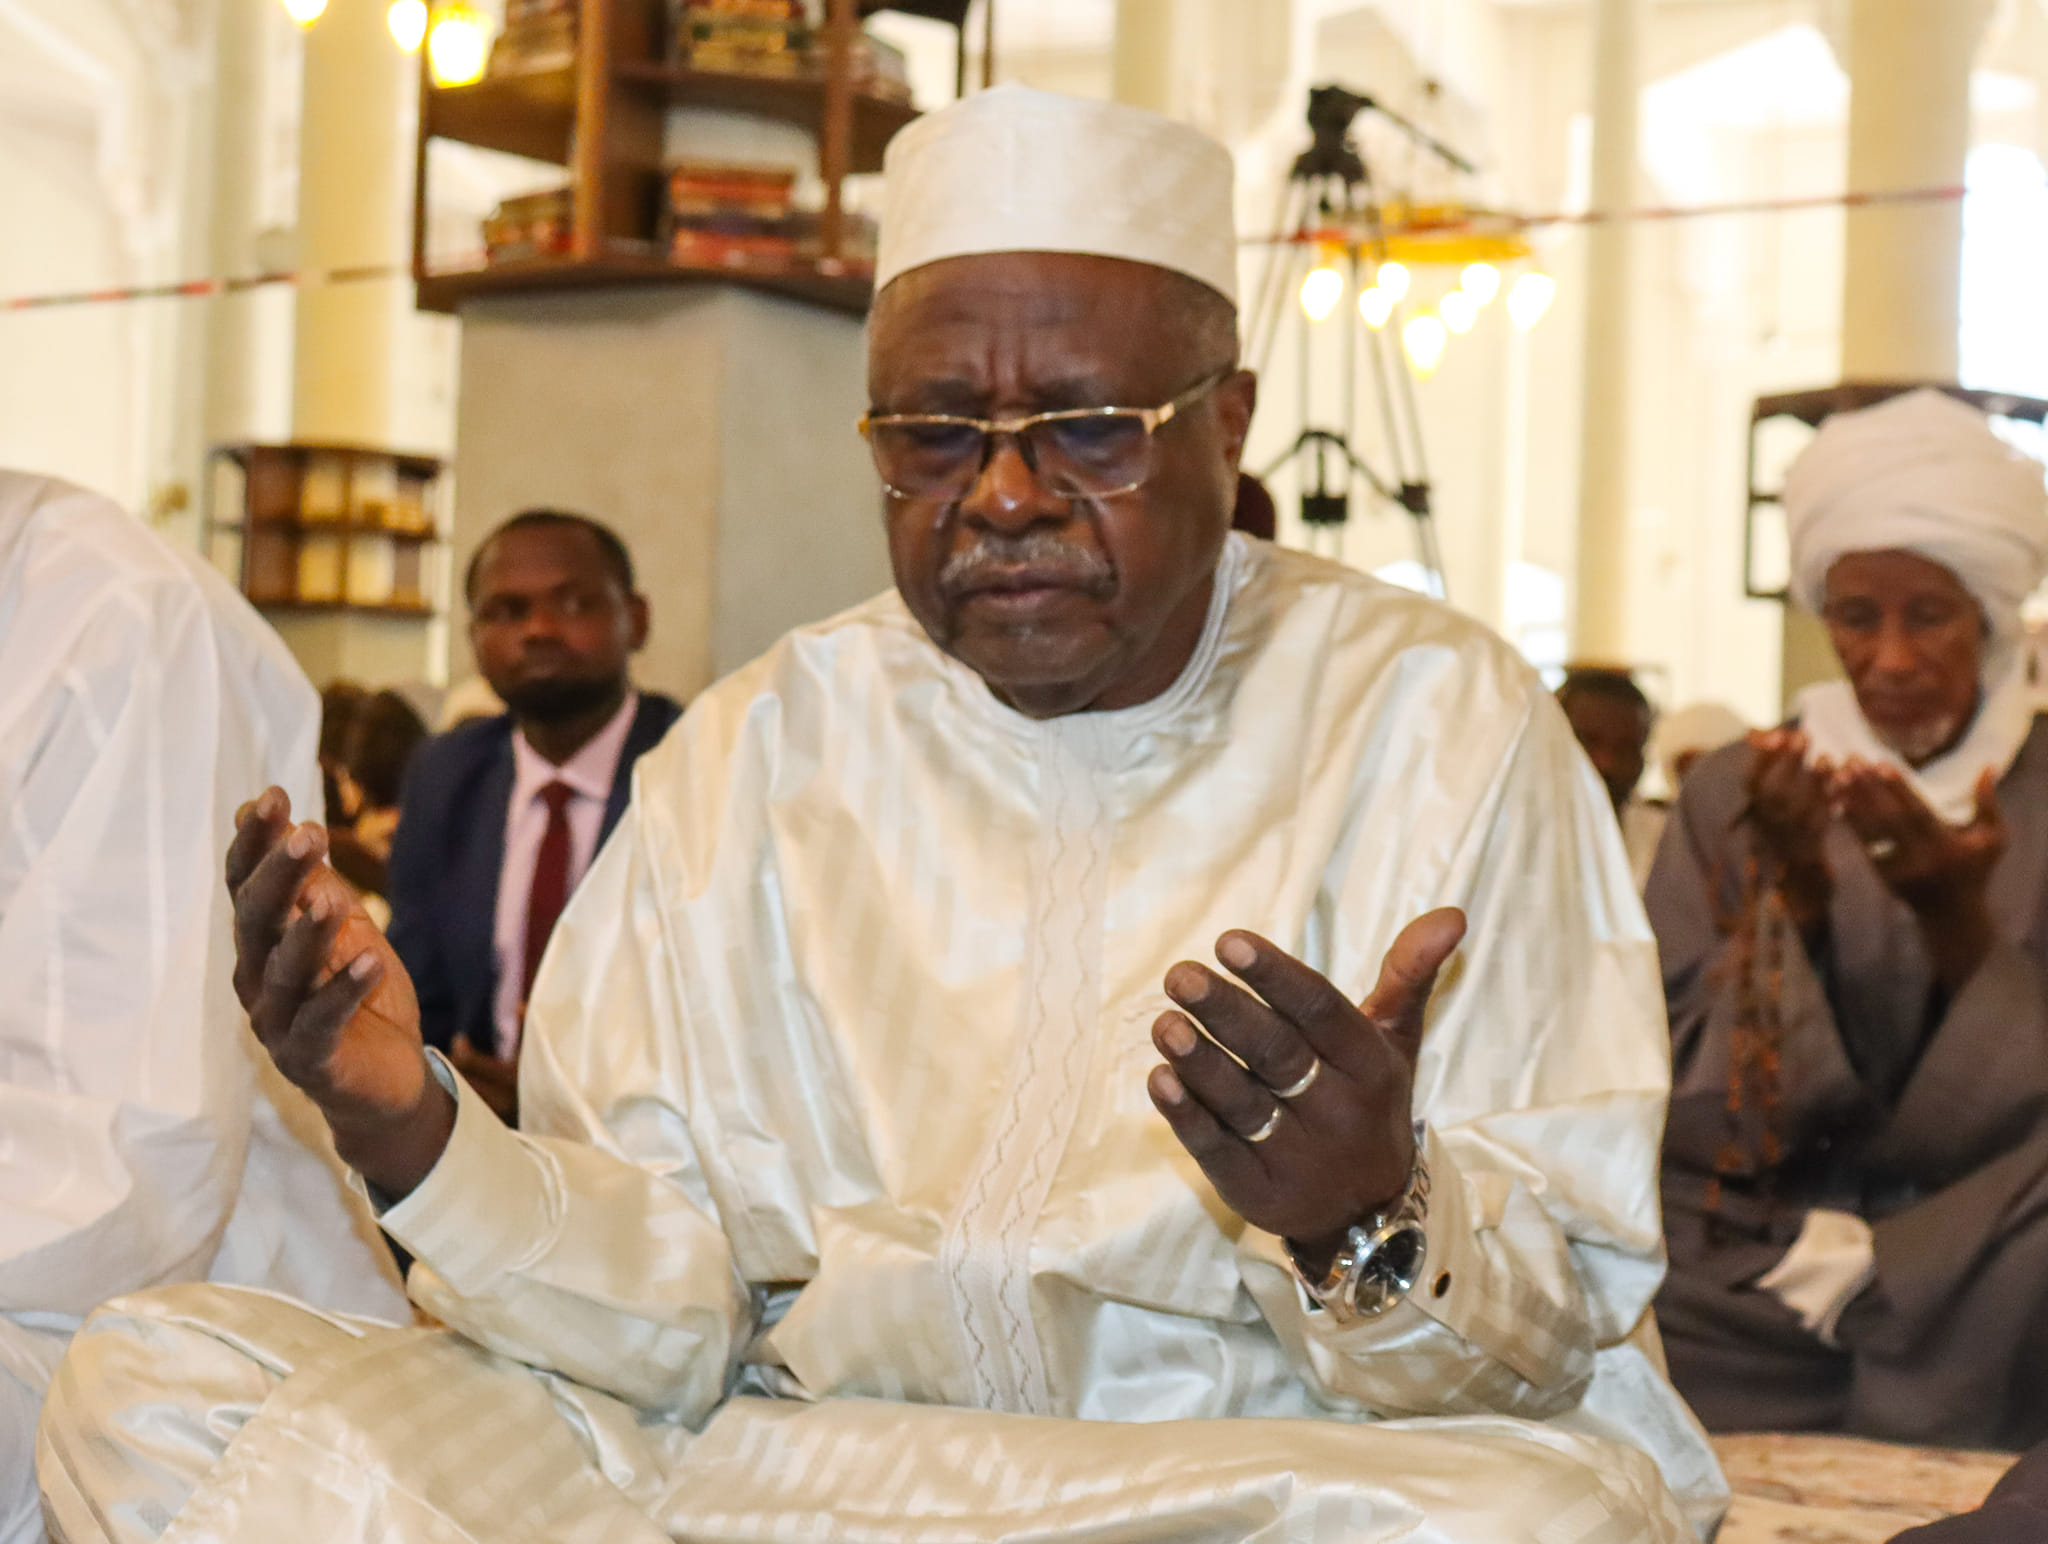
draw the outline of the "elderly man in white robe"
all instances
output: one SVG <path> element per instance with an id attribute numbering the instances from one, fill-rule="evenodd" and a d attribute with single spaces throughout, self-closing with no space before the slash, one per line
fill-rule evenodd
<path id="1" fill-rule="evenodd" d="M 164 1283 L 212 1279 L 291 1292 L 328 1307 L 404 1321 L 410 1316 L 389 1257 L 361 1200 L 350 1192 L 318 1114 L 280 1077 L 253 1038 L 228 980 L 235 945 L 218 850 L 252 781 L 281 781 L 301 798 L 317 797 L 318 698 L 278 639 L 222 580 L 99 495 L 44 477 L 0 471 L 0 809 L 0 1125 L 0 1544 L 41 1540 L 44 1528 L 32 1461 L 36 1423 L 50 1375 L 83 1317 L 106 1299 Z"/>
<path id="2" fill-rule="evenodd" d="M 1236 363 L 1231 161 L 1213 141 L 1138 110 L 1003 87 L 921 120 L 891 145 L 865 428 L 883 484 L 897 592 L 792 636 L 708 693 L 637 771 L 633 804 L 552 941 L 531 1005 L 516 1134 L 422 1049 L 404 977 L 320 867 L 321 838 L 270 793 L 250 810 L 229 862 L 243 927 L 242 988 L 281 1066 L 316 1098 L 413 1265 L 412 1296 L 451 1331 L 390 1332 L 217 1290 L 138 1297 L 103 1312 L 65 1366 L 40 1457 L 52 1513 L 68 1540 L 179 1538 L 638 1540 L 1679 1540 L 1711 1526 L 1725 1497 L 1709 1449 L 1663 1377 L 1645 1311 L 1660 1275 L 1654 1164 L 1668 1058 L 1649 940 L 1603 797 L 1540 683 L 1496 638 L 1436 604 L 1228 531 L 1255 382 Z"/>
<path id="3" fill-rule="evenodd" d="M 1712 754 L 1687 779 L 1647 892 L 1662 952 L 1676 1060 L 1664 1190 L 1672 1271 L 1658 1305 L 1675 1379 L 1712 1429 L 1831 1429 L 1908 1442 L 2021 1445 L 2048 1437 L 2048 744 L 2020 658 L 2020 605 L 2048 569 L 2048 499 L 2041 465 L 2010 448 L 1972 406 L 1927 390 L 1828 420 L 1787 481 L 1796 595 L 1823 618 L 1848 679 L 1802 693 L 1791 724 Z"/>

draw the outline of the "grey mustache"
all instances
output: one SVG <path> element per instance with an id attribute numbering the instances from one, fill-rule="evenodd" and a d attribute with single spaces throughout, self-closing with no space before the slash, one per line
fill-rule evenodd
<path id="1" fill-rule="evenodd" d="M 1022 569 L 1049 583 L 1088 589 L 1106 588 L 1114 582 L 1114 569 L 1105 556 L 1073 545 L 1048 532 L 1035 532 L 1012 538 L 984 536 L 949 558 L 938 575 L 941 589 L 952 593 Z"/>

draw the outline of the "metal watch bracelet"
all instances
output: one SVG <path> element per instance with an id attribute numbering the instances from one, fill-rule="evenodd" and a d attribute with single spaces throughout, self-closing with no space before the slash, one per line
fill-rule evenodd
<path id="1" fill-rule="evenodd" d="M 1427 1251 L 1423 1227 L 1427 1214 L 1430 1180 L 1426 1156 L 1426 1123 L 1419 1120 L 1414 1124 L 1414 1157 L 1408 1189 L 1392 1207 L 1351 1228 L 1326 1272 L 1314 1279 L 1294 1260 L 1295 1273 L 1308 1297 L 1340 1325 L 1380 1316 L 1405 1298 L 1421 1278 Z"/>

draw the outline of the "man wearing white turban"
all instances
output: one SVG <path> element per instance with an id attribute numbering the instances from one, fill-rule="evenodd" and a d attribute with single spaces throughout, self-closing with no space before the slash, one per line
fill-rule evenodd
<path id="1" fill-rule="evenodd" d="M 1673 1103 L 1666 1139 L 1665 1206 L 1672 1271 L 1657 1305 L 1675 1379 L 1712 1429 L 1831 1429 L 1902 1441 L 2019 1445 L 2048 1436 L 2048 729 L 2037 724 L 2020 650 L 2019 606 L 2048 570 L 2048 498 L 2041 465 L 2009 447 L 1972 406 L 1926 390 L 1828 420 L 1787 481 L 1796 596 L 1823 619 L 1848 678 L 1803 692 L 1787 728 L 1751 735 L 1702 761 L 1685 784 L 1646 894 L 1662 955 L 1675 1054 Z"/>
<path id="2" fill-rule="evenodd" d="M 1540 683 L 1496 638 L 1434 603 L 1228 530 L 1255 381 L 1237 366 L 1231 160 L 1213 141 L 1138 110 L 1004 87 L 915 124 L 891 146 L 865 429 L 883 485 L 897 592 L 797 634 L 706 694 L 637 772 L 633 804 L 555 932 L 530 1001 L 515 1133 L 422 1047 L 403 970 L 333 892 L 319 839 L 273 792 L 248 811 L 228 864 L 243 933 L 239 984 L 279 1065 L 315 1097 L 413 1265 L 409 1291 L 446 1329 L 380 1330 L 245 1295 L 203 1289 L 116 1302 L 93 1320 L 60 1374 L 40 1453 L 50 1512 L 65 1539 L 215 1538 L 600 1540 L 1677 1541 L 1712 1528 L 1723 1495 L 1709 1449 L 1660 1372 L 1645 1311 L 1661 1270 L 1653 1166 L 1668 1074 L 1652 947 L 1598 788 Z"/>

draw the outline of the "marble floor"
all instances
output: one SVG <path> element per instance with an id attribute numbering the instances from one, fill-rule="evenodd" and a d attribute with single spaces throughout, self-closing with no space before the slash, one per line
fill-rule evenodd
<path id="1" fill-rule="evenodd" d="M 1904 1529 L 1977 1507 L 2014 1460 L 2013 1455 L 1911 1448 L 1831 1436 L 1740 1435 L 1714 1441 L 1736 1499 L 1716 1544 L 1882 1544 Z"/>

